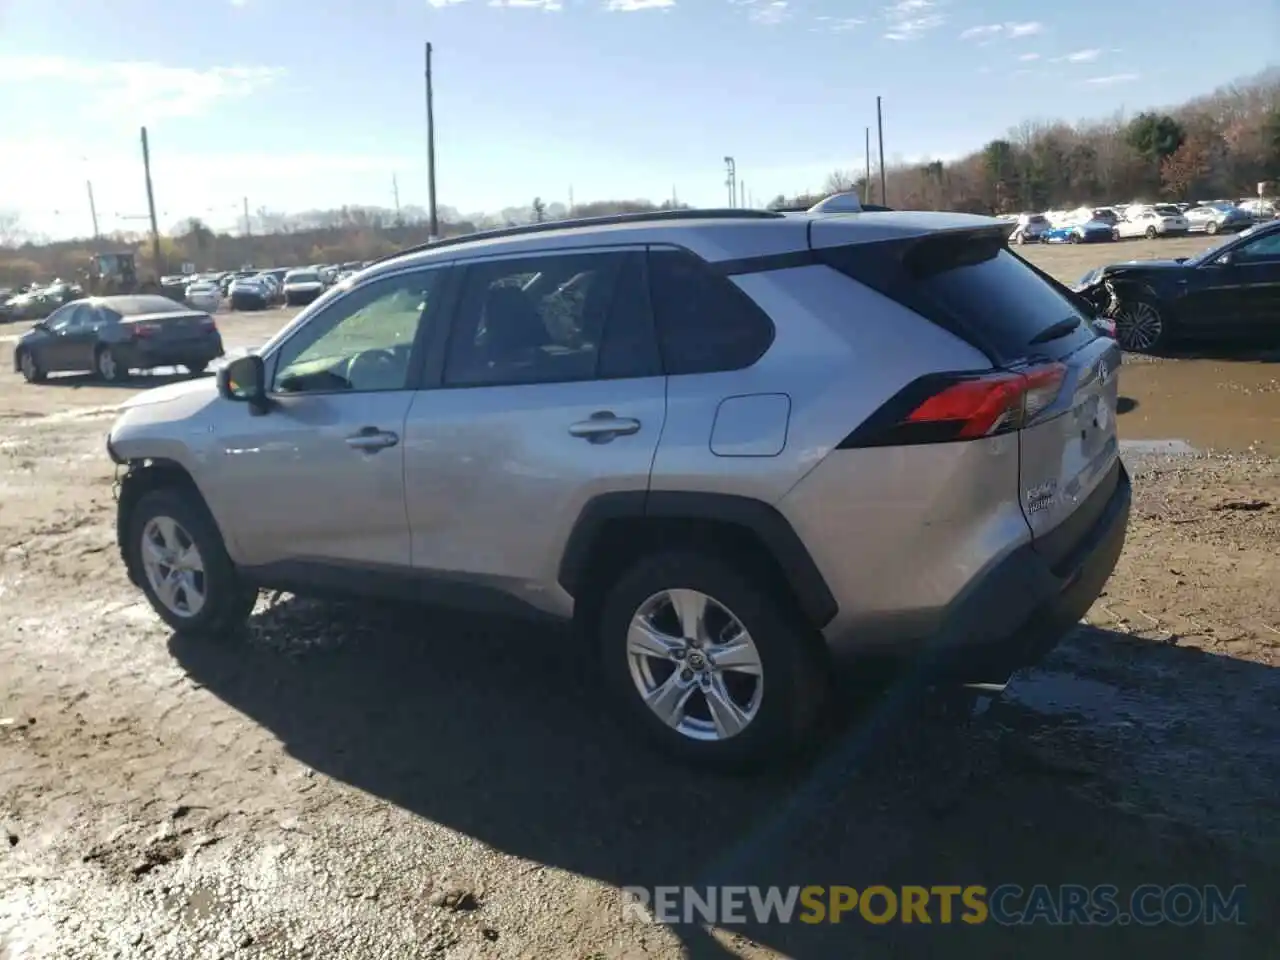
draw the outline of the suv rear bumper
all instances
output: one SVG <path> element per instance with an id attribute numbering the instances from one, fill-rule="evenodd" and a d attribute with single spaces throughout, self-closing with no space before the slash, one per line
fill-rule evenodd
<path id="1" fill-rule="evenodd" d="M 972 683 L 1003 684 L 1015 670 L 1037 663 L 1071 632 L 1099 596 L 1116 565 L 1124 544 L 1131 504 L 1131 482 L 1121 463 L 1115 485 L 1104 507 L 1068 552 L 1054 563 L 1029 544 L 1014 551 L 975 582 L 951 605 L 941 629 L 922 651 L 925 670 L 941 679 Z"/>

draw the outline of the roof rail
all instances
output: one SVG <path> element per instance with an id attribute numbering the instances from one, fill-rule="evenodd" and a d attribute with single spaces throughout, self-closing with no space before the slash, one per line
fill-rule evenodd
<path id="1" fill-rule="evenodd" d="M 409 254 L 477 241 L 535 234 L 548 231 L 581 227 L 636 223 L 710 219 L 735 219 L 750 220 L 779 218 L 783 215 L 775 211 L 741 208 L 710 208 L 698 209 L 657 210 L 648 212 L 623 213 L 594 217 L 547 221 L 475 232 L 413 245 L 376 259 L 372 263 L 380 263 Z"/>

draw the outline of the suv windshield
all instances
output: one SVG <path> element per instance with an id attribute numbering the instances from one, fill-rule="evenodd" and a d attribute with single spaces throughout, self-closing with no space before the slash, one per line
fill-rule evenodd
<path id="1" fill-rule="evenodd" d="M 294 272 L 285 276 L 285 283 L 318 283 L 319 279 L 318 275 L 312 272 Z"/>

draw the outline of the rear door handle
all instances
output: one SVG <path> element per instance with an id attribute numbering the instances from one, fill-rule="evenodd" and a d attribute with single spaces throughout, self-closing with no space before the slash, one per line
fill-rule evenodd
<path id="1" fill-rule="evenodd" d="M 589 419 L 571 424 L 568 430 L 571 436 L 582 438 L 594 443 L 606 442 L 617 436 L 636 434 L 641 426 L 640 420 L 632 418 L 621 418 L 609 411 L 600 411 L 592 414 Z"/>
<path id="2" fill-rule="evenodd" d="M 400 441 L 397 433 L 381 430 L 375 427 L 365 427 L 355 434 L 346 438 L 346 444 L 353 449 L 371 453 L 394 446 Z"/>

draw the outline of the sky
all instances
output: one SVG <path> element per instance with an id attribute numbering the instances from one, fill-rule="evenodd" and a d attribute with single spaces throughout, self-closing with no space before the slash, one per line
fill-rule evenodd
<path id="1" fill-rule="evenodd" d="M 26 229 L 56 238 L 91 233 L 87 181 L 92 181 L 101 230 L 142 229 L 147 208 L 138 128 L 147 125 L 160 229 L 195 215 L 220 228 L 236 227 L 243 206 L 289 212 L 354 204 L 386 206 L 427 204 L 424 42 L 433 42 L 438 201 L 466 212 L 555 201 L 639 198 L 712 206 L 727 203 L 724 156 L 731 155 L 752 201 L 819 189 L 832 169 L 863 169 L 865 126 L 875 135 L 875 97 L 883 96 L 885 152 L 889 161 L 957 158 L 1026 119 L 1081 119 L 1174 104 L 1280 61 L 1280 4 L 1273 0 L 1075 0 L 1073 4 L 1023 0 L 292 0 L 0 0 L 0 211 L 17 212 Z"/>

